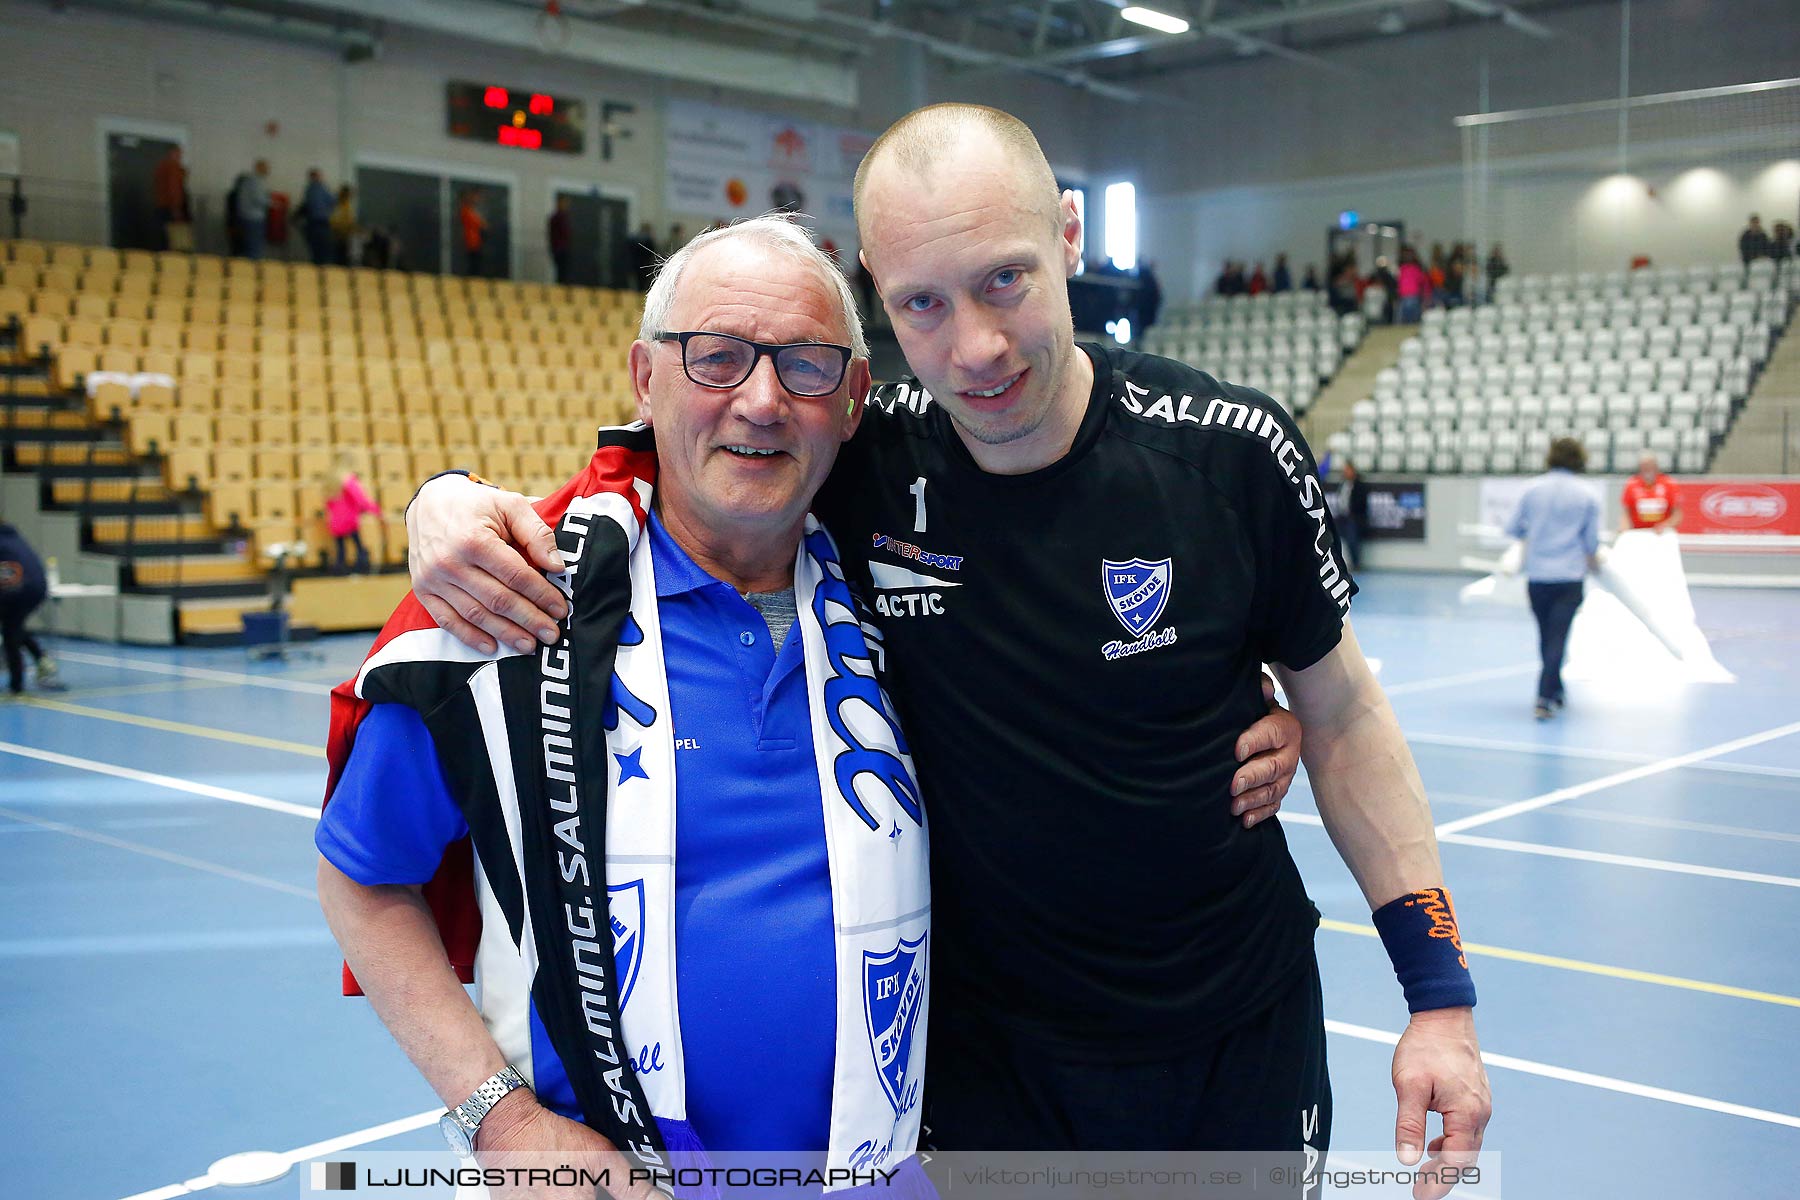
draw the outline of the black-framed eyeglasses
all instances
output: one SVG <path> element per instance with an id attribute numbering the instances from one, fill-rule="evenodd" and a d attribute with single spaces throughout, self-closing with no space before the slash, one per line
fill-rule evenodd
<path id="1" fill-rule="evenodd" d="M 825 343 L 765 344 L 726 334 L 703 331 L 657 331 L 651 335 L 656 342 L 680 342 L 685 373 L 692 382 L 707 388 L 728 389 L 741 385 L 751 374 L 764 354 L 772 358 L 779 383 L 789 392 L 798 397 L 816 398 L 833 394 L 841 384 L 853 353 L 850 347 Z"/>

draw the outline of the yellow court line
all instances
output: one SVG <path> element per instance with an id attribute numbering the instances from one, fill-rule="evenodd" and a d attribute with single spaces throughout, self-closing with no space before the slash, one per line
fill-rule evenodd
<path id="1" fill-rule="evenodd" d="M 1464 941 L 1463 948 L 1468 954 L 1520 962 L 1583 973 L 1627 980 L 1796 1008 L 1800 1008 L 1800 997 L 1792 996 L 1569 958 Z M 1373 926 L 1322 918 L 1321 927 L 1332 931 L 1370 937 L 1380 937 Z"/>
<path id="2" fill-rule="evenodd" d="M 27 702 L 31 706 L 70 714 L 203 738 L 321 758 L 325 756 L 325 749 L 319 744 L 295 742 L 151 717 L 102 709 L 32 696 Z"/>

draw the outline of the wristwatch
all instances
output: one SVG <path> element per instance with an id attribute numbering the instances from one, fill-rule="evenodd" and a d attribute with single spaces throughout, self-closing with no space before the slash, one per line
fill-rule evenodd
<path id="1" fill-rule="evenodd" d="M 528 1086 L 516 1067 L 507 1065 L 480 1084 L 469 1097 L 440 1117 L 439 1128 L 450 1148 L 464 1158 L 473 1157 L 474 1141 L 482 1121 L 499 1100 L 515 1089 Z"/>

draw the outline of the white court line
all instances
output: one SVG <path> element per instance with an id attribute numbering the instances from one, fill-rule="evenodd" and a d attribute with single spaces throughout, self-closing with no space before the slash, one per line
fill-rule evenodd
<path id="1" fill-rule="evenodd" d="M 140 660 L 135 660 L 63 650 L 54 656 L 60 660 L 87 665 L 106 666 L 143 672 L 225 683 L 233 683 L 314 695 L 328 695 L 332 685 L 271 676 L 263 676 Z M 345 670 L 346 676 L 353 667 Z"/>
<path id="2" fill-rule="evenodd" d="M 307 806 L 207 784 L 6 742 L 0 742 L 0 752 L 54 764 L 140 782 L 229 802 L 318 820 L 320 810 L 315 806 Z"/>
<path id="3" fill-rule="evenodd" d="M 1633 1096 L 1800 1129 L 1800 1116 L 1752 1107 L 1520 1058 L 1483 1051 L 1481 1057 L 1486 1065 Z M 1396 1046 L 1400 1036 L 1383 1030 L 1329 1019 L 1324 1024 L 1330 1033 Z"/>
<path id="4" fill-rule="evenodd" d="M 317 900 L 316 890 L 300 887 L 206 860 L 168 851 L 59 822 L 0 807 L 0 816 L 80 839 L 132 852 L 178 865 L 310 900 Z"/>
<path id="5" fill-rule="evenodd" d="M 1536 663 L 1522 663 L 1503 667 L 1491 668 L 1449 676 L 1406 682 L 1393 685 L 1383 685 L 1383 691 L 1389 696 L 1409 694 L 1516 676 L 1538 671 L 1542 668 Z"/>
<path id="6" fill-rule="evenodd" d="M 1568 758 L 1581 758 L 1642 764 L 1661 761 L 1659 756 L 1634 752 L 1536 743 L 1444 734 L 1418 733 L 1407 731 L 1404 736 L 1409 743 L 1458 748 L 1487 749 Z M 1688 765 L 1699 770 L 1788 778 L 1800 778 L 1800 768 L 1789 768 L 1709 761 Z"/>
<path id="7" fill-rule="evenodd" d="M 1440 837 L 1547 807 L 1564 801 L 1671 771 L 1685 766 L 1800 732 L 1800 722 L 1794 722 L 1755 734 L 1633 768 L 1581 784 L 1561 789 L 1539 796 L 1448 822 L 1436 828 Z"/>
<path id="8" fill-rule="evenodd" d="M 1438 836 L 1440 842 L 1559 858 L 1655 870 L 1673 873 L 1800 888 L 1800 878 L 1714 867 L 1696 864 L 1587 850 L 1519 842 L 1473 835 L 1448 834 Z"/>
<path id="9" fill-rule="evenodd" d="M 1658 871 L 1780 886 L 1800 888 L 1800 878 L 1712 867 L 1704 865 L 1497 839 L 1476 835 L 1440 834 L 1437 841 L 1444 843 Z M 1277 818 L 1285 824 L 1323 828 L 1323 821 L 1316 813 L 1290 812 L 1283 810 Z"/>
<path id="10" fill-rule="evenodd" d="M 289 1170 L 299 1163 L 400 1134 L 435 1125 L 442 1114 L 442 1110 L 434 1109 L 407 1117 L 377 1125 L 281 1153 L 279 1157 L 285 1160 Z M 126 1196 L 122 1200 L 170 1200 L 219 1186 L 219 1181 L 208 1175 L 202 1175 L 183 1182 Z"/>

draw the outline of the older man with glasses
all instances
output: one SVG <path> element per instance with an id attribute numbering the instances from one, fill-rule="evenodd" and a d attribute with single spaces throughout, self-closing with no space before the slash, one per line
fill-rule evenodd
<path id="1" fill-rule="evenodd" d="M 411 597 L 395 614 L 357 678 L 334 695 L 332 783 L 318 833 L 320 899 L 361 991 L 446 1104 L 445 1135 L 460 1152 L 592 1151 L 620 1167 L 692 1164 L 703 1151 L 775 1151 L 807 1157 L 829 1191 L 914 1173 L 924 1067 L 930 911 L 923 813 L 907 747 L 878 679 L 883 659 L 865 631 L 830 537 L 807 510 L 862 414 L 871 374 L 857 312 L 845 279 L 795 224 L 766 217 L 698 237 L 662 267 L 629 361 L 641 424 L 608 432 L 587 471 L 537 507 L 556 532 L 563 571 L 551 577 L 572 608 L 552 646 L 474 654 L 455 644 Z M 462 990 L 473 966 L 480 969 L 479 1005 Z M 618 1197 L 654 1194 L 643 1184 L 608 1188 Z"/>

